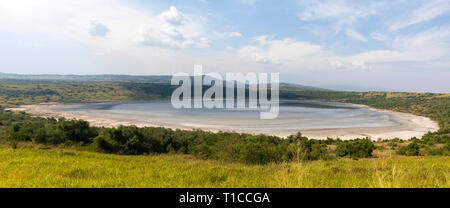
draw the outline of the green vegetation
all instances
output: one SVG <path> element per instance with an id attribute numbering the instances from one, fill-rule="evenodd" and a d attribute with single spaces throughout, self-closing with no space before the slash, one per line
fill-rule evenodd
<path id="1" fill-rule="evenodd" d="M 372 107 L 416 114 L 429 117 L 439 122 L 441 129 L 424 135 L 421 139 L 413 138 L 408 142 L 397 139 L 374 142 L 367 139 L 344 141 L 337 139 L 317 140 L 306 138 L 299 133 L 284 139 L 275 136 L 242 134 L 230 132 L 211 133 L 199 130 L 191 131 L 156 128 L 140 128 L 134 127 L 102 128 L 90 127 L 87 121 L 32 117 L 27 114 L 1 110 L 5 107 L 44 102 L 103 102 L 107 101 L 160 99 L 169 97 L 174 87 L 164 83 L 125 83 L 111 82 L 99 83 L 79 82 L 75 83 L 63 82 L 59 83 L 41 82 L 27 84 L 14 82 L 0 82 L 0 155 L 4 160 L 0 161 L 0 187 L 450 187 L 448 178 L 450 147 L 450 95 L 425 93 L 343 92 L 320 90 L 303 90 L 281 89 L 280 99 L 303 99 L 364 104 Z M 61 148 L 82 150 L 86 151 L 61 150 Z"/>
<path id="2" fill-rule="evenodd" d="M 31 142 L 38 144 L 61 145 L 67 147 L 73 146 L 108 153 L 132 155 L 169 153 L 191 154 L 203 159 L 212 159 L 231 162 L 239 162 L 247 164 L 265 164 L 273 162 L 277 163 L 291 161 L 328 159 L 327 141 L 311 140 L 298 134 L 285 139 L 273 136 L 243 134 L 231 132 L 223 132 L 215 133 L 198 130 L 194 131 L 180 130 L 152 127 L 140 128 L 132 126 L 121 126 L 117 128 L 102 128 L 90 127 L 88 122 L 80 120 L 57 120 L 53 118 L 36 118 L 28 117 L 24 114 L 5 111 L 1 111 L 0 116 L 4 122 L 4 131 L 3 136 L 8 138 L 13 144 L 17 142 Z"/>
<path id="3" fill-rule="evenodd" d="M 129 100 L 142 100 L 167 98 L 175 87 L 167 83 L 102 82 L 98 83 L 84 82 L 40 82 L 28 84 L 16 80 L 0 83 L 0 106 L 16 106 L 20 104 L 26 104 L 44 102 L 95 102 Z M 322 90 L 309 90 L 281 89 L 280 99 L 305 99 L 362 104 L 377 108 L 405 112 L 428 117 L 439 122 L 441 129 L 436 132 L 426 134 L 419 142 L 423 150 L 421 154 L 440 155 L 449 155 L 447 145 L 450 139 L 450 107 L 450 95 L 446 94 L 416 93 L 363 92 L 342 92 Z M 207 158 L 227 158 L 226 154 L 210 153 L 223 149 L 214 150 L 210 147 L 197 150 L 198 154 Z M 110 134 L 104 133 L 98 144 L 110 145 L 114 138 L 110 139 Z M 278 147 L 271 147 L 265 151 L 277 151 L 279 144 L 266 139 L 265 145 L 274 145 Z M 113 144 L 115 149 L 108 150 L 106 145 L 104 151 L 124 154 Z M 223 141 L 208 141 L 213 146 L 221 146 Z M 259 149 L 252 141 L 245 145 L 250 148 Z M 184 145 L 180 152 L 194 151 Z M 260 161 L 279 161 L 279 158 L 266 159 Z M 311 156 L 311 158 L 325 158 L 324 153 L 319 156 Z M 294 156 L 282 155 L 283 160 Z M 250 137 L 247 135 L 237 135 L 232 137 Z M 392 147 L 398 148 L 400 146 L 392 142 Z M 246 161 L 244 159 L 232 158 L 232 160 Z M 52 141 L 42 141 L 46 143 L 56 143 Z M 303 148 L 307 153 L 310 148 Z M 36 133 L 42 136 L 41 131 Z M 318 149 L 318 144 L 313 146 Z M 286 146 L 280 149 L 288 149 Z M 46 128 L 41 125 L 41 129 Z M 313 154 L 317 153 L 314 149 Z M 241 147 L 232 147 L 242 149 Z M 35 137 L 36 135 L 29 135 Z"/>
<path id="4" fill-rule="evenodd" d="M 343 157 L 348 156 L 354 159 L 362 158 L 367 157 L 372 157 L 372 153 L 375 148 L 375 146 L 368 138 L 366 139 L 358 139 L 347 141 L 342 142 L 337 146 L 336 151 L 338 156 Z"/>
<path id="5" fill-rule="evenodd" d="M 103 102 L 129 100 L 146 100 L 167 98 L 176 87 L 171 85 L 168 83 L 116 83 L 112 82 L 94 83 L 79 82 L 73 83 L 64 82 L 58 83 L 53 83 L 47 82 L 31 84 L 13 83 L 0 83 L 0 104 L 4 107 L 10 107 L 25 104 L 29 104 L 47 102 L 76 103 L 79 102 Z"/>
<path id="6" fill-rule="evenodd" d="M 381 151 L 376 149 L 374 153 L 375 158 L 366 158 L 355 160 L 343 158 L 338 160 L 305 162 L 275 163 L 264 165 L 250 165 L 209 160 L 198 159 L 188 155 L 170 154 L 154 156 L 127 156 L 58 149 L 50 149 L 40 146 L 23 145 L 16 149 L 0 147 L 0 187 L 386 187 L 433 187 L 450 188 L 449 174 L 450 162 L 450 157 L 423 157 L 389 156 L 389 150 Z"/>
<path id="7" fill-rule="evenodd" d="M 416 142 L 412 142 L 406 146 L 402 147 L 397 150 L 397 153 L 401 155 L 414 156 L 418 156 L 420 152 L 420 148 L 418 143 Z"/>

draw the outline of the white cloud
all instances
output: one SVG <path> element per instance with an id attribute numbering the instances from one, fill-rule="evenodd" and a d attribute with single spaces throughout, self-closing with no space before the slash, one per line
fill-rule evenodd
<path id="1" fill-rule="evenodd" d="M 315 45 L 305 42 L 297 41 L 293 39 L 288 38 L 279 40 L 272 40 L 272 38 L 268 36 L 259 36 L 254 38 L 259 44 L 241 47 L 238 51 L 239 56 L 245 58 L 249 58 L 255 62 L 259 63 L 270 64 L 289 64 L 289 62 L 297 62 L 306 57 L 321 52 L 321 46 Z"/>
<path id="2" fill-rule="evenodd" d="M 160 18 L 167 23 L 175 26 L 179 26 L 188 22 L 188 20 L 183 13 L 179 12 L 177 8 L 171 5 L 168 11 L 165 11 L 160 14 Z"/>
<path id="3" fill-rule="evenodd" d="M 366 18 L 370 16 L 379 14 L 382 10 L 386 8 L 386 1 L 372 1 L 368 3 L 366 2 L 362 3 L 358 1 L 337 0 L 315 1 L 300 0 L 300 4 L 301 10 L 298 14 L 299 20 L 306 21 L 325 20 L 330 22 L 331 35 L 342 32 L 352 38 L 366 42 L 368 39 L 355 29 L 356 25 L 360 19 Z"/>
<path id="4" fill-rule="evenodd" d="M 232 32 L 234 33 L 230 33 L 230 37 L 242 37 L 242 34 L 238 32 Z"/>
<path id="5" fill-rule="evenodd" d="M 298 15 L 301 20 L 307 21 L 321 19 L 331 19 L 334 21 L 343 21 L 349 23 L 353 23 L 359 19 L 369 17 L 367 16 L 378 14 L 382 10 L 386 8 L 386 1 L 372 1 L 368 3 L 359 1 L 339 0 L 312 1 L 305 0 L 300 0 L 299 3 L 302 9 Z"/>
<path id="6" fill-rule="evenodd" d="M 351 59 L 360 60 L 370 63 L 402 62 L 415 62 L 436 60 L 449 54 L 448 49 L 450 45 L 450 27 L 441 27 L 439 28 L 433 28 L 427 31 L 411 36 L 399 36 L 390 41 L 393 49 L 387 50 L 375 50 L 362 53 L 352 56 Z"/>
<path id="7" fill-rule="evenodd" d="M 160 46 L 165 45 L 177 48 L 182 48 L 192 46 L 197 46 L 203 48 L 211 46 L 208 38 L 203 36 L 204 34 L 204 28 L 201 21 L 196 21 L 194 17 L 185 14 L 181 12 L 175 7 L 171 6 L 169 10 L 161 13 L 156 24 L 142 24 L 140 27 L 139 33 L 136 38 L 136 41 L 142 44 Z"/>
<path id="8" fill-rule="evenodd" d="M 252 5 L 256 4 L 259 0 L 236 0 L 237 3 L 242 4 L 248 5 Z"/>
<path id="9" fill-rule="evenodd" d="M 401 19 L 392 24 L 389 28 L 391 31 L 398 30 L 412 25 L 431 20 L 437 17 L 446 13 L 450 12 L 450 0 L 434 0 L 430 1 L 425 1 L 420 7 L 405 15 L 403 15 Z"/>
<path id="10" fill-rule="evenodd" d="M 303 7 L 303 11 L 299 12 L 299 18 L 302 20 L 307 21 L 319 19 L 328 19 L 350 14 L 355 14 L 358 10 L 354 8 L 349 7 L 349 5 L 345 5 L 343 1 L 329 1 L 325 2 L 313 1 L 300 1 L 301 6 Z M 357 16 L 361 16 L 358 13 Z"/>
<path id="11" fill-rule="evenodd" d="M 104 24 L 95 19 L 92 19 L 88 27 L 89 33 L 94 36 L 96 36 L 105 37 L 108 32 L 110 32 L 110 29 Z"/>
<path id="12" fill-rule="evenodd" d="M 389 63 L 414 63 L 438 61 L 442 58 L 450 56 L 448 49 L 450 46 L 450 27 L 436 27 L 424 32 L 412 35 L 400 35 L 390 39 L 379 34 L 370 34 L 374 37 L 384 41 L 391 49 L 379 50 L 373 50 L 345 56 L 333 53 L 329 51 L 325 51 L 323 47 L 306 42 L 299 41 L 289 38 L 275 40 L 273 36 L 262 36 L 254 37 L 256 44 L 244 46 L 237 49 L 237 54 L 242 58 L 256 63 L 268 65 L 274 65 L 281 66 L 288 70 L 303 69 L 301 70 L 312 69 L 320 70 L 327 69 L 356 70 L 372 70 L 380 68 L 380 64 Z M 354 37 L 366 41 L 368 40 L 361 37 Z"/>
<path id="13" fill-rule="evenodd" d="M 211 42 L 209 38 L 203 37 L 201 37 L 198 42 L 197 44 L 196 42 L 197 47 L 202 48 L 206 48 L 210 47 Z"/>
<path id="14" fill-rule="evenodd" d="M 319 62 L 327 60 L 329 67 L 336 69 L 372 69 L 379 68 L 373 66 L 385 63 L 413 62 L 416 63 L 425 61 L 429 62 L 448 57 L 448 50 L 450 37 L 449 33 L 450 27 L 442 27 L 440 28 L 433 28 L 426 31 L 409 35 L 401 35 L 390 32 L 371 32 L 370 37 L 383 43 L 389 49 L 377 50 L 372 50 L 351 55 L 329 55 L 318 60 Z M 320 26 L 323 27 L 323 21 L 327 21 L 330 25 L 329 34 L 343 33 L 350 37 L 360 41 L 367 42 L 368 38 L 355 29 L 362 20 L 369 17 L 382 14 L 397 4 L 408 3 L 400 1 L 391 2 L 387 1 L 374 1 L 361 3 L 357 1 L 343 0 L 328 1 L 299 1 L 302 9 L 298 15 L 299 19 L 303 21 L 312 21 L 321 20 Z M 403 16 L 403 17 L 386 29 L 395 30 L 411 25 L 430 20 L 444 14 L 450 10 L 450 0 L 438 0 L 436 1 L 428 1 L 423 4 L 417 9 Z M 312 26 L 310 30 L 314 31 L 317 27 Z M 323 36 L 324 28 L 320 28 L 321 32 Z"/>
<path id="15" fill-rule="evenodd" d="M 238 32 L 232 32 L 224 33 L 218 32 L 214 32 L 214 36 L 218 38 L 231 38 L 242 37 L 242 34 Z"/>
<path id="16" fill-rule="evenodd" d="M 440 67 L 442 71 L 448 69 L 450 27 L 436 28 L 418 34 L 400 35 L 402 31 L 386 32 L 379 28 L 375 32 L 358 30 L 358 26 L 367 17 L 378 14 L 383 9 L 382 4 L 377 4 L 373 1 L 355 4 L 349 1 L 329 1 L 331 5 L 319 4 L 304 8 L 298 17 L 304 21 L 326 22 L 329 24 L 305 24 L 312 29 L 330 28 L 332 34 L 341 33 L 360 41 L 370 41 L 364 35 L 370 34 L 370 38 L 384 42 L 383 50 L 374 50 L 348 55 L 334 54 L 327 42 L 319 44 L 286 37 L 276 39 L 275 36 L 260 36 L 240 45 L 244 38 L 234 42 L 225 42 L 226 50 L 216 50 L 212 45 L 218 38 L 240 38 L 245 31 L 236 31 L 233 26 L 218 26 L 211 28 L 208 20 L 175 7 L 158 10 L 154 8 L 135 8 L 114 0 L 27 0 L 14 1 L 0 1 L 0 33 L 6 33 L 20 37 L 33 37 L 29 43 L 42 41 L 42 50 L 52 47 L 52 40 L 68 40 L 66 45 L 62 46 L 58 53 L 63 53 L 72 50 L 78 53 L 81 49 L 83 54 L 95 61 L 95 66 L 79 73 L 118 73 L 141 74 L 170 74 L 181 71 L 192 72 L 192 66 L 201 62 L 209 71 L 224 72 L 277 72 L 292 75 L 292 79 L 309 80 L 299 75 L 318 76 L 317 80 L 322 80 L 324 74 L 330 76 L 341 75 L 344 83 L 361 77 L 350 77 L 354 73 L 395 70 L 399 67 L 406 68 L 415 65 L 421 69 Z M 107 38 L 93 37 L 89 29 L 93 29 L 92 19 L 99 19 L 97 23 L 106 27 L 110 31 L 105 34 Z M 330 74 L 331 67 L 339 72 Z M 352 48 L 345 53 L 351 53 Z M 347 81 L 343 74 L 349 77 Z M 46 36 L 46 40 L 39 39 Z M 193 48 L 207 48 L 199 50 Z"/>
<path id="17" fill-rule="evenodd" d="M 370 37 L 374 39 L 375 40 L 379 41 L 383 43 L 388 44 L 388 37 L 384 34 L 382 34 L 378 32 L 372 32 L 370 35 Z"/>
<path id="18" fill-rule="evenodd" d="M 341 60 L 337 60 L 331 61 L 330 60 L 329 65 L 332 69 L 343 70 L 364 70 L 372 68 L 366 64 L 363 60 L 344 60 L 346 59 L 341 57 Z"/>
<path id="19" fill-rule="evenodd" d="M 329 64 L 333 69 L 339 69 L 343 67 L 344 65 L 345 64 L 341 61 L 335 60 L 334 61 L 330 61 Z"/>
<path id="20" fill-rule="evenodd" d="M 356 67 L 363 70 L 366 69 L 367 69 L 367 67 L 364 61 L 360 60 L 353 60 L 351 64 L 355 67 Z"/>
<path id="21" fill-rule="evenodd" d="M 122 46 L 129 44 L 138 44 L 150 46 L 179 48 L 192 47 L 208 47 L 212 42 L 207 43 L 208 33 L 204 23 L 205 19 L 198 16 L 183 13 L 173 6 L 158 14 L 147 11 L 142 11 L 135 8 L 128 7 L 115 0 L 79 0 L 75 1 L 71 0 L 60 0 L 56 2 L 49 0 L 19 0 L 15 1 L 0 1 L 0 19 L 7 20 L 8 27 L 15 27 L 14 30 L 34 33 L 38 32 L 53 36 L 68 36 L 80 42 L 87 42 L 96 47 L 99 45 L 108 45 L 97 39 L 89 39 L 93 36 L 103 37 L 107 35 L 109 41 L 119 44 Z M 109 43 L 109 49 L 116 44 Z M 29 8 L 40 8 L 38 10 Z M 85 36 L 86 32 L 90 36 Z"/>
<path id="22" fill-rule="evenodd" d="M 353 38 L 361 41 L 366 42 L 367 40 L 364 36 L 355 30 L 353 29 L 348 29 L 346 32 L 347 35 Z"/>
<path id="23" fill-rule="evenodd" d="M 346 56 L 336 55 L 321 55 L 319 59 L 315 60 L 318 66 L 322 62 L 327 61 L 330 69 L 349 70 L 397 70 L 399 69 L 392 65 L 386 65 L 386 63 L 402 63 L 404 68 L 406 66 L 410 67 L 418 64 L 425 69 L 425 66 L 434 67 L 439 66 L 442 67 L 449 63 L 440 61 L 442 59 L 448 58 L 450 54 L 448 50 L 450 46 L 450 27 L 438 27 L 413 35 L 400 35 L 390 39 L 386 36 L 375 33 L 370 35 L 386 44 L 391 48 L 383 50 L 373 50 Z"/>
<path id="24" fill-rule="evenodd" d="M 44 37 L 51 40 L 64 40 L 67 45 L 57 53 L 68 53 L 72 50 L 83 50 L 83 54 L 95 61 L 96 68 L 86 69 L 82 72 L 71 72 L 75 73 L 119 73 L 142 74 L 170 74 L 183 70 L 190 71 L 192 65 L 196 63 L 211 63 L 202 59 L 208 57 L 212 60 L 209 55 L 199 55 L 200 51 L 178 50 L 178 48 L 208 48 L 212 43 L 209 37 L 213 35 L 206 27 L 204 18 L 169 8 L 165 11 L 157 12 L 151 9 L 142 10 L 125 5 L 121 2 L 113 0 L 60 0 L 56 1 L 50 0 L 18 0 L 14 1 L 0 1 L 0 32 L 4 31 L 10 34 L 26 34 L 27 38 Z M 99 38 L 91 34 L 99 24 L 103 25 L 110 31 L 105 34 L 109 38 Z M 97 19 L 102 21 L 91 21 Z M 100 33 L 93 33 L 100 36 Z"/>

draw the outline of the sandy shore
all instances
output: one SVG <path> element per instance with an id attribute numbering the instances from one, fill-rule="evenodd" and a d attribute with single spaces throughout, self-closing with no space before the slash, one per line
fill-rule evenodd
<path id="1" fill-rule="evenodd" d="M 306 130 L 301 130 L 302 134 L 311 138 L 322 139 L 329 137 L 333 138 L 350 139 L 368 137 L 376 140 L 380 138 L 385 139 L 391 139 L 397 137 L 403 139 L 408 139 L 412 137 L 420 137 L 429 131 L 433 132 L 439 129 L 438 124 L 430 119 L 425 117 L 410 114 L 384 110 L 372 109 L 374 110 L 386 113 L 395 119 L 400 124 L 395 126 L 383 127 L 357 128 L 324 129 Z M 23 111 L 39 117 L 63 117 L 67 119 L 81 119 L 90 122 L 90 125 L 100 127 L 116 127 L 122 125 L 126 126 L 133 125 L 140 127 L 153 127 L 160 126 L 168 128 L 190 130 L 193 128 L 187 128 L 181 125 L 164 125 L 153 123 L 122 119 L 115 119 L 83 114 L 61 110 L 61 107 L 73 107 L 77 104 L 69 105 L 54 103 L 44 103 L 46 104 L 28 105 L 24 105 L 17 108 L 7 109 L 14 111 Z M 255 134 L 261 133 L 283 137 L 296 133 L 297 132 L 275 131 L 266 131 L 262 130 L 252 131 L 237 129 L 231 129 L 232 131 Z M 198 126 L 198 128 L 214 132 L 221 130 L 219 129 L 211 128 L 207 126 Z M 366 107 L 368 106 L 356 105 Z"/>

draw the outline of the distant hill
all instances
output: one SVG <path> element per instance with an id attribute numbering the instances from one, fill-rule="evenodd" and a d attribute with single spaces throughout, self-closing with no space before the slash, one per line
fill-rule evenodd
<path id="1" fill-rule="evenodd" d="M 25 74 L 0 73 L 0 83 L 8 83 L 12 82 L 17 83 L 31 83 L 54 82 L 119 82 L 142 83 L 170 83 L 172 76 L 168 75 L 149 75 L 145 76 L 129 75 L 113 75 L 109 74 L 91 75 L 68 75 L 46 74 L 31 75 Z M 280 83 L 280 89 L 297 90 L 324 90 L 326 89 L 289 83 Z"/>
<path id="2" fill-rule="evenodd" d="M 0 79 L 4 79 L 15 80 L 13 79 L 22 80 L 30 80 L 53 81 L 61 81 L 84 82 L 127 82 L 150 83 L 169 83 L 171 79 L 171 76 L 165 75 L 138 76 L 128 75 L 112 75 L 108 74 L 94 75 L 60 75 L 52 74 L 32 75 L 28 75 L 0 73 Z"/>
<path id="3" fill-rule="evenodd" d="M 316 87 L 300 85 L 299 84 L 285 83 L 280 83 L 280 88 L 284 89 L 301 90 L 327 90 L 325 89 Z"/>

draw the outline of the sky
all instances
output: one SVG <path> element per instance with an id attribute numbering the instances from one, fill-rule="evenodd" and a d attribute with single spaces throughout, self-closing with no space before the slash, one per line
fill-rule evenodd
<path id="1" fill-rule="evenodd" d="M 269 1 L 259 0 L 126 0 L 16 0 L 12 1 L 0 0 L 0 72 L 27 74 L 121 74 L 144 75 L 170 75 L 180 72 L 193 73 L 194 64 L 202 64 L 205 72 L 231 73 L 236 72 L 255 72 L 280 73 L 280 81 L 340 90 L 375 90 L 450 93 L 450 0 L 386 0 L 368 1 L 332 0 L 328 1 L 276 0 Z"/>

